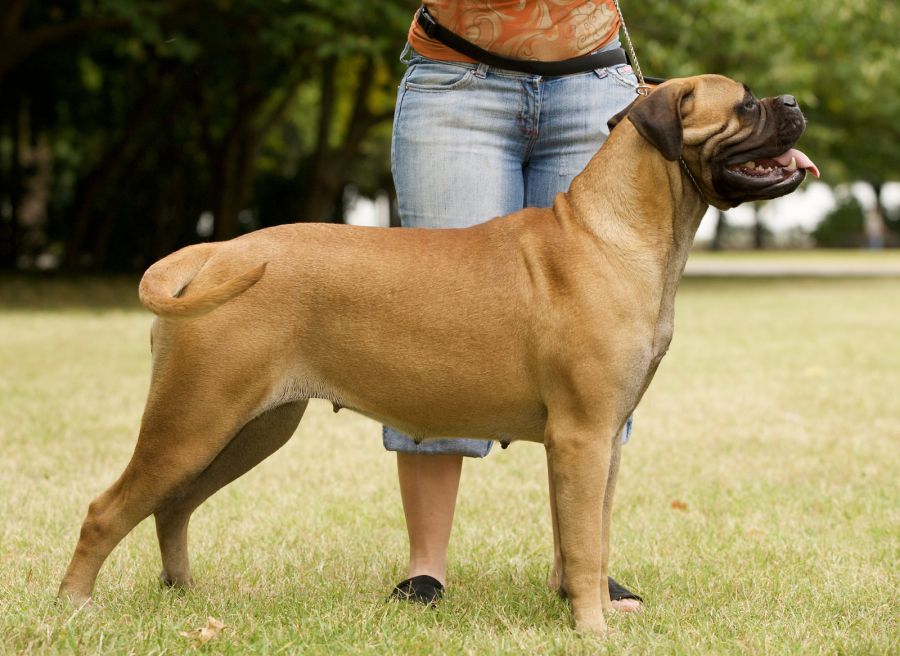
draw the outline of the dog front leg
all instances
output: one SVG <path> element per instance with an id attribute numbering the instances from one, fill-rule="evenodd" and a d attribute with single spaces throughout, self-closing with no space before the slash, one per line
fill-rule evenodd
<path id="1" fill-rule="evenodd" d="M 607 579 L 604 537 L 609 531 L 603 526 L 604 512 L 604 500 L 609 474 L 614 429 L 600 429 L 597 422 L 580 424 L 564 421 L 549 422 L 545 438 L 550 480 L 555 502 L 556 520 L 565 590 L 571 602 L 577 630 L 599 634 L 607 632 L 604 611 L 610 605 Z"/>
<path id="2" fill-rule="evenodd" d="M 611 448 L 610 467 L 603 502 L 602 539 L 603 571 L 608 573 L 609 569 L 611 515 L 613 499 L 618 473 L 621 456 L 622 438 L 613 438 Z M 559 527 L 553 478 L 548 469 L 548 478 L 549 496 L 553 536 L 554 552 L 552 568 L 547 581 L 548 587 L 563 598 L 567 597 L 559 535 Z"/>
<path id="3" fill-rule="evenodd" d="M 610 543 L 611 533 L 611 520 L 613 500 L 621 458 L 623 426 L 615 435 L 611 441 L 610 455 L 607 481 L 603 498 L 602 533 L 602 547 L 601 551 L 602 559 L 602 570 L 604 578 L 607 582 L 604 586 L 605 593 L 605 608 L 611 608 L 611 601 L 609 597 L 609 589 L 607 578 L 609 574 L 609 559 L 611 551 Z"/>

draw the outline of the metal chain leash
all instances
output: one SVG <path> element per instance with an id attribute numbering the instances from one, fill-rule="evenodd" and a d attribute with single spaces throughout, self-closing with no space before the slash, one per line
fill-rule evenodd
<path id="1" fill-rule="evenodd" d="M 645 80 L 642 73 L 633 44 L 622 12 L 618 0 L 613 0 L 625 38 L 626 45 L 629 51 L 630 57 L 638 82 L 637 93 L 640 95 L 648 95 L 650 91 L 650 86 L 646 84 Z"/>
<path id="2" fill-rule="evenodd" d="M 638 81 L 636 92 L 640 95 L 646 96 L 650 93 L 651 87 L 645 82 L 630 35 L 621 10 L 618 0 L 613 0 L 625 39 L 625 43 L 629 51 L 632 65 Z M 688 178 L 704 203 L 708 205 L 710 204 L 695 178 L 683 158 L 680 158 L 680 164 Z"/>

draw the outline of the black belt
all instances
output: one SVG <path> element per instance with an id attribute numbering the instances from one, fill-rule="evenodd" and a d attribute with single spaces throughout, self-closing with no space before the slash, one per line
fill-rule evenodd
<path id="1" fill-rule="evenodd" d="M 437 40 L 446 46 L 477 61 L 499 68 L 514 71 L 545 76 L 558 76 L 584 72 L 628 63 L 625 51 L 621 48 L 599 52 L 560 61 L 541 61 L 510 59 L 491 53 L 468 41 L 438 24 L 423 5 L 416 15 L 416 20 L 430 38 Z"/>

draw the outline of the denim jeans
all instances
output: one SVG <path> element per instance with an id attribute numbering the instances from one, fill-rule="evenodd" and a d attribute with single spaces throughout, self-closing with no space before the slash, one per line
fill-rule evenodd
<path id="1" fill-rule="evenodd" d="M 409 227 L 430 228 L 463 228 L 528 207 L 551 207 L 555 194 L 567 190 L 573 177 L 583 169 L 608 135 L 607 120 L 636 98 L 636 79 L 628 65 L 557 77 L 544 77 L 492 68 L 486 65 L 431 60 L 412 52 L 399 87 L 393 124 L 392 167 L 402 225 Z M 385 449 L 409 453 L 454 454 L 483 457 L 490 451 L 492 441 L 476 439 L 430 439 L 416 445 L 412 439 L 389 427 L 384 427 L 383 438 Z M 630 417 L 622 434 L 627 441 L 631 426 Z"/>

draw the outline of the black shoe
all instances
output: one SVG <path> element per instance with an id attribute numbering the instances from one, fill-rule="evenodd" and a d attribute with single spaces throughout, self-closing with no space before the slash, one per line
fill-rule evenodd
<path id="1" fill-rule="evenodd" d="M 638 595 L 630 591 L 618 583 L 609 576 L 608 580 L 610 599 L 614 601 L 629 599 L 633 599 L 643 604 L 643 599 Z"/>
<path id="2" fill-rule="evenodd" d="M 433 606 L 436 606 L 438 602 L 442 598 L 444 587 L 439 581 L 432 577 L 427 575 L 419 575 L 403 581 L 396 585 L 391 594 L 391 598 Z"/>

